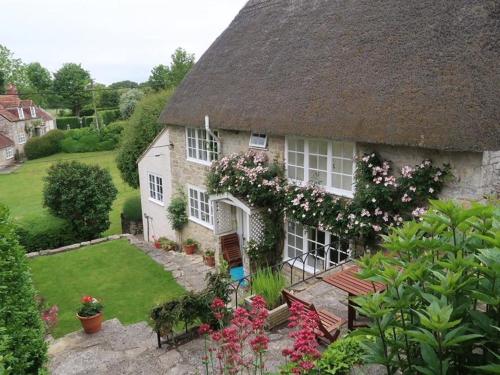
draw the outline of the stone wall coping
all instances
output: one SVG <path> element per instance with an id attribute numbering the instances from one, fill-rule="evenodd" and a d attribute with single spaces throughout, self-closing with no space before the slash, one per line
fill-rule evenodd
<path id="1" fill-rule="evenodd" d="M 69 245 L 54 249 L 43 250 L 35 252 L 28 253 L 25 255 L 29 258 L 35 258 L 41 256 L 47 256 L 66 252 L 87 247 L 91 245 L 106 242 L 120 239 L 125 238 L 129 238 L 132 236 L 129 234 L 119 234 L 117 235 L 111 235 L 109 236 L 82 242 Z"/>

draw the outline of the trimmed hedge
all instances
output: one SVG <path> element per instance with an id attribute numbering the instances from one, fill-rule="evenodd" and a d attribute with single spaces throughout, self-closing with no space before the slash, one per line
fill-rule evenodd
<path id="1" fill-rule="evenodd" d="M 142 221 L 142 214 L 141 201 L 140 196 L 134 196 L 130 197 L 124 202 L 122 212 L 123 218 L 130 221 Z"/>
<path id="2" fill-rule="evenodd" d="M 115 122 L 105 127 L 99 132 L 94 128 L 86 128 L 69 130 L 65 134 L 65 138 L 60 143 L 62 152 L 73 153 L 100 151 L 114 150 L 118 146 L 123 128 L 123 123 Z"/>
<path id="3" fill-rule="evenodd" d="M 10 219 L 8 209 L 0 204 L 0 231 L 1 235 L 0 250 L 0 374 L 40 374 L 45 373 L 44 369 L 47 359 L 47 345 L 44 339 L 45 329 L 35 302 L 35 293 L 27 260 L 23 250 L 18 241 L 15 231 L 15 227 Z"/>
<path id="4" fill-rule="evenodd" d="M 67 130 L 69 124 L 70 129 L 78 129 L 84 127 L 89 127 L 94 121 L 94 116 L 86 116 L 80 117 L 73 116 L 69 117 L 60 117 L 56 118 L 56 127 L 61 130 Z M 80 122 L 81 119 L 81 124 Z"/>
<path id="5" fill-rule="evenodd" d="M 120 110 L 118 109 L 110 109 L 108 110 L 104 110 L 98 111 L 99 121 L 100 119 L 100 124 L 107 125 L 112 123 L 120 119 Z"/>
<path id="6" fill-rule="evenodd" d="M 60 143 L 64 138 L 65 136 L 63 131 L 57 129 L 49 131 L 47 134 L 39 137 L 33 137 L 28 140 L 24 148 L 25 156 L 30 160 L 39 158 L 51 155 L 57 153 L 61 151 Z"/>

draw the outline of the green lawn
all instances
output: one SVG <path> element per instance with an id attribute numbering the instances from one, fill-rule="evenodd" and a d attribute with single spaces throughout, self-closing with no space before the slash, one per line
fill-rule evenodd
<path id="1" fill-rule="evenodd" d="M 105 307 L 105 319 L 118 318 L 122 323 L 127 324 L 148 320 L 150 310 L 156 304 L 181 295 L 186 292 L 173 278 L 171 273 L 166 271 L 148 256 L 124 240 L 118 240 L 95 245 L 82 249 L 56 255 L 36 258 L 30 261 L 35 287 L 42 296 L 46 298 L 49 304 L 56 304 L 59 308 L 59 322 L 53 334 L 56 338 L 73 331 L 80 329 L 80 322 L 76 319 L 75 314 L 80 302 L 80 298 L 85 295 L 91 295 L 101 300 Z"/>
<path id="2" fill-rule="evenodd" d="M 13 218 L 25 225 L 35 222 L 40 223 L 58 220 L 50 215 L 46 209 L 42 207 L 43 183 L 42 179 L 46 174 L 48 167 L 55 162 L 61 160 L 76 160 L 90 164 L 96 164 L 109 170 L 112 176 L 114 183 L 118 190 L 118 194 L 110 214 L 111 225 L 105 235 L 121 233 L 120 214 L 124 200 L 139 193 L 137 190 L 130 187 L 122 180 L 115 162 L 116 152 L 112 151 L 70 154 L 63 153 L 27 162 L 20 168 L 13 173 L 5 175 L 0 175 L 0 201 L 9 207 Z"/>

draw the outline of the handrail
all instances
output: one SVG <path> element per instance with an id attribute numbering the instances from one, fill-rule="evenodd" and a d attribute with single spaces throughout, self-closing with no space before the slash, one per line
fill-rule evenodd
<path id="1" fill-rule="evenodd" d="M 278 264 L 270 267 L 272 270 L 280 272 L 287 266 L 290 268 L 290 285 L 287 287 L 292 287 L 333 269 L 347 262 L 351 259 L 351 253 L 350 249 L 346 251 L 333 247 L 331 243 L 330 243 L 289 259 L 285 260 Z M 235 306 L 238 306 L 238 295 L 240 290 L 248 285 L 250 289 L 250 294 L 253 294 L 252 279 L 256 273 L 245 276 L 238 281 L 231 283 L 230 286 L 235 296 Z M 307 261 L 312 255 L 314 263 L 312 274 L 308 272 L 309 276 L 306 276 L 306 268 L 308 265 Z M 300 270 L 300 264 L 302 267 L 302 277 L 297 282 L 293 282 L 294 270 Z M 335 251 L 337 255 L 336 262 L 331 259 L 332 251 Z M 317 270 L 318 261 L 321 261 L 323 266 L 319 273 Z M 323 255 L 322 259 L 318 259 L 319 254 L 323 251 Z M 300 263 L 297 268 L 296 264 L 299 260 Z"/>

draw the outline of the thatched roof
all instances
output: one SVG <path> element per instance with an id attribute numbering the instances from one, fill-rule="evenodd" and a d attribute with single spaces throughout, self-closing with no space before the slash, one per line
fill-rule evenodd
<path id="1" fill-rule="evenodd" d="M 176 91 L 161 116 L 162 123 L 189 126 L 202 126 L 204 116 L 209 115 L 212 128 L 242 130 L 256 130 L 278 135 L 289 134 L 326 137 L 342 140 L 416 146 L 441 149 L 482 151 L 500 149 L 500 4 L 498 0 L 424 0 L 412 1 L 390 0 L 250 0 L 231 24 L 202 57 Z"/>

